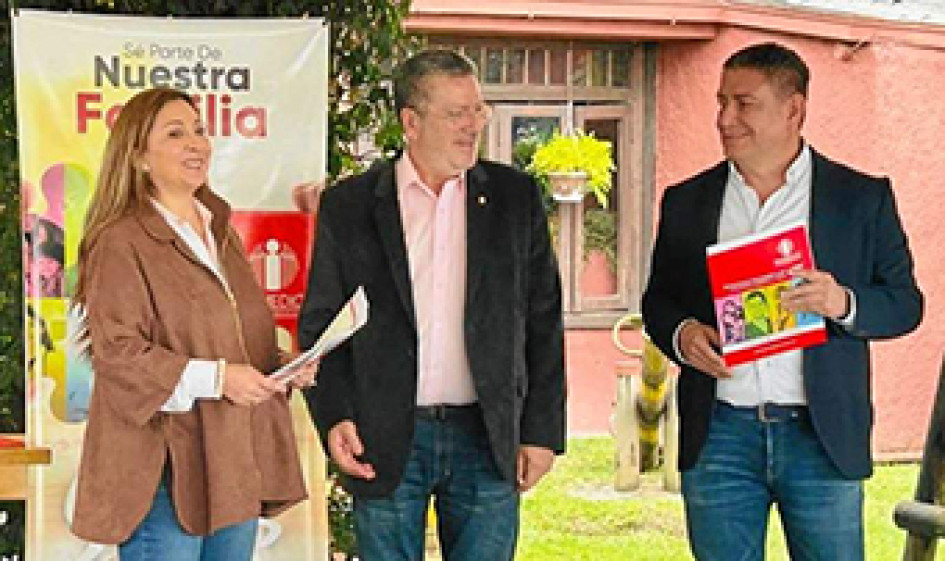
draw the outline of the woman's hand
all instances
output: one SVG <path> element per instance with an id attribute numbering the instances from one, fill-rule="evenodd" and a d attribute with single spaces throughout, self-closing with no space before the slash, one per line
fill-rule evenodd
<path id="1" fill-rule="evenodd" d="M 270 379 L 262 374 L 256 369 L 250 365 L 240 364 L 226 364 L 222 392 L 224 397 L 237 405 L 245 406 L 258 404 L 268 399 L 275 393 L 285 393 L 285 385 Z"/>
<path id="2" fill-rule="evenodd" d="M 297 389 L 301 389 L 315 385 L 315 380 L 317 376 L 319 367 L 320 361 L 316 360 L 308 363 L 302 366 L 297 370 L 298 374 L 289 381 L 289 386 Z"/>

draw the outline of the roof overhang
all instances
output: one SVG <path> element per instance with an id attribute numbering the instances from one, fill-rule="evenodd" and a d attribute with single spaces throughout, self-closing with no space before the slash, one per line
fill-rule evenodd
<path id="1" fill-rule="evenodd" d="M 723 26 L 739 27 L 846 42 L 857 45 L 883 40 L 945 50 L 945 25 L 904 23 L 874 18 L 810 9 L 778 7 L 747 2 L 727 2 L 719 0 L 692 0 L 686 2 L 599 0 L 548 1 L 464 0 L 413 0 L 405 27 L 411 33 L 480 36 L 506 36 L 613 41 L 705 40 L 714 38 Z"/>

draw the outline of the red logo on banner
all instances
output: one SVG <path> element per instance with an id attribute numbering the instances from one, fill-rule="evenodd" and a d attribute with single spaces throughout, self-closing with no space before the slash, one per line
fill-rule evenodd
<path id="1" fill-rule="evenodd" d="M 248 248 L 248 258 L 260 285 L 267 292 L 275 292 L 280 291 L 294 283 L 300 271 L 298 256 L 290 244 L 283 240 L 273 237 L 253 247 Z"/>
<path id="2" fill-rule="evenodd" d="M 240 235 L 250 264 L 272 310 L 277 324 L 295 338 L 297 316 L 300 310 L 308 277 L 309 262 L 314 235 L 315 219 L 312 215 L 294 211 L 234 211 L 230 221 Z"/>

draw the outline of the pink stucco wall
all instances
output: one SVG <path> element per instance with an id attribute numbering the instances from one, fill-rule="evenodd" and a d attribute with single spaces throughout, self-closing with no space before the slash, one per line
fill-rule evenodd
<path id="1" fill-rule="evenodd" d="M 913 335 L 873 345 L 875 425 L 874 446 L 879 455 L 921 451 L 945 340 L 945 274 L 940 273 L 945 256 L 945 149 L 945 108 L 940 92 L 945 91 L 945 52 L 886 43 L 868 44 L 852 53 L 848 47 L 835 42 L 758 32 L 735 28 L 723 28 L 716 40 L 701 42 L 671 42 L 660 45 L 657 77 L 655 180 L 658 194 L 667 186 L 707 167 L 720 159 L 721 153 L 714 126 L 716 91 L 721 64 L 730 53 L 748 44 L 773 39 L 796 49 L 812 70 L 811 88 L 805 135 L 810 143 L 824 154 L 867 172 L 890 176 L 916 262 L 916 274 L 926 297 L 926 312 L 922 325 Z M 658 198 L 654 203 L 654 213 L 658 213 Z"/>
<path id="2" fill-rule="evenodd" d="M 626 360 L 633 361 L 624 355 L 612 344 L 610 330 L 569 330 L 566 334 L 566 370 L 568 378 L 568 426 L 570 435 L 591 434 L 599 434 L 609 430 L 609 420 L 616 391 L 616 366 L 618 362 Z M 624 331 L 623 344 L 630 348 L 639 348 L 641 343 L 638 332 Z"/>

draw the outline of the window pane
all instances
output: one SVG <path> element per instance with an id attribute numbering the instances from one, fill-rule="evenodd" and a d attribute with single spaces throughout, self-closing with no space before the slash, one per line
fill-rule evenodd
<path id="1" fill-rule="evenodd" d="M 482 51 L 481 47 L 477 46 L 472 46 L 464 48 L 465 53 L 468 58 L 474 63 L 477 69 L 478 75 L 480 78 L 483 76 L 482 57 Z"/>
<path id="2" fill-rule="evenodd" d="M 607 62 L 608 51 L 599 49 L 593 51 L 592 55 L 591 78 L 591 86 L 607 86 Z"/>
<path id="3" fill-rule="evenodd" d="M 613 211 L 597 208 L 585 210 L 583 223 L 584 235 L 584 251 L 580 276 L 580 290 L 582 295 L 586 297 L 601 296 L 610 296 L 617 293 L 617 263 L 618 259 L 616 249 L 617 243 L 618 215 Z"/>
<path id="4" fill-rule="evenodd" d="M 487 58 L 484 78 L 486 83 L 495 84 L 500 84 L 502 81 L 503 49 L 487 48 Z"/>
<path id="5" fill-rule="evenodd" d="M 554 85 L 565 85 L 567 77 L 567 51 L 563 49 L 555 49 L 550 52 L 550 83 Z"/>
<path id="6" fill-rule="evenodd" d="M 616 209 L 619 205 L 619 189 L 618 182 L 619 176 L 618 171 L 621 165 L 619 147 L 620 122 L 618 119 L 607 118 L 603 119 L 588 119 L 584 121 L 583 125 L 585 132 L 592 133 L 596 138 L 609 141 L 611 144 L 611 152 L 614 162 L 615 168 L 611 176 L 611 183 L 612 187 L 609 192 L 607 203 L 607 209 Z"/>
<path id="7" fill-rule="evenodd" d="M 588 51 L 583 49 L 574 49 L 572 57 L 572 72 L 571 81 L 574 86 L 583 86 L 587 85 L 588 63 Z"/>
<path id="8" fill-rule="evenodd" d="M 583 221 L 584 233 L 583 242 L 584 252 L 580 276 L 580 286 L 581 294 L 588 297 L 613 295 L 617 293 L 617 270 L 620 259 L 617 245 L 620 225 L 619 208 L 619 192 L 618 175 L 615 170 L 611 178 L 612 186 L 608 195 L 606 207 L 601 206 L 593 195 L 585 200 L 585 212 Z M 586 132 L 593 132 L 597 138 L 610 141 L 615 164 L 619 170 L 619 119 L 590 119 L 584 121 L 583 125 Z"/>
<path id="9" fill-rule="evenodd" d="M 530 162 L 537 146 L 551 137 L 552 133 L 561 128 L 560 118 L 555 116 L 512 116 L 511 126 L 512 165 L 519 169 L 525 169 Z"/>
<path id="10" fill-rule="evenodd" d="M 525 49 L 510 49 L 508 53 L 505 83 L 510 84 L 520 84 L 524 83 L 525 62 Z"/>
<path id="11" fill-rule="evenodd" d="M 611 82 L 614 87 L 628 87 L 630 84 L 630 52 L 629 48 L 613 50 L 612 57 L 612 71 Z"/>
<path id="12" fill-rule="evenodd" d="M 528 54 L 528 83 L 532 84 L 545 85 L 545 49 L 531 49 Z"/>

